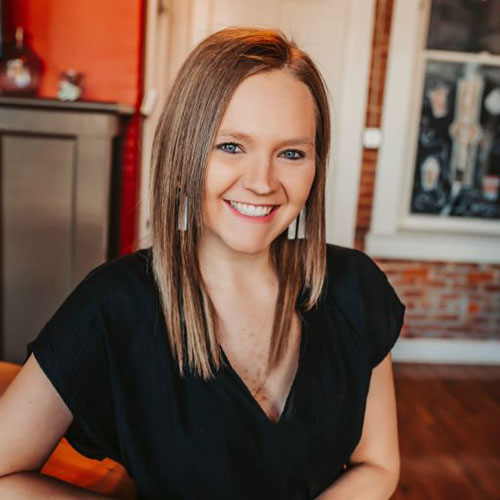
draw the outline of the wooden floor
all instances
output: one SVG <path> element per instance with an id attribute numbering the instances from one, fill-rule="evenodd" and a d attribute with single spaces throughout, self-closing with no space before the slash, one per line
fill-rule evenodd
<path id="1" fill-rule="evenodd" d="M 394 362 L 394 370 L 398 410 L 399 439 L 402 463 L 400 482 L 392 500 L 418 500 L 449 499 L 456 500 L 500 500 L 500 366 L 439 365 L 400 363 Z"/>

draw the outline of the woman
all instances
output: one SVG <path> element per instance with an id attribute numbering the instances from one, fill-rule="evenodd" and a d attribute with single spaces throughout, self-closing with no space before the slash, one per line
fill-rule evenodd
<path id="1" fill-rule="evenodd" d="M 74 290 L 28 348 L 28 360 L 1 405 L 0 426 L 11 428 L 35 390 L 45 394 L 39 408 L 24 415 L 13 437 L 0 438 L 0 451 L 13 450 L 27 434 L 33 446 L 0 463 L 0 471 L 37 469 L 63 434 L 79 452 L 93 458 L 109 457 L 124 464 L 137 483 L 138 498 L 221 499 L 386 499 L 395 489 L 400 471 L 390 350 L 400 332 L 405 309 L 381 269 L 363 252 L 325 243 L 324 189 L 330 134 L 327 93 L 320 74 L 310 58 L 277 30 L 229 27 L 202 40 L 185 61 L 170 92 L 155 137 L 151 193 L 152 246 L 94 268 Z M 37 424 L 48 431 L 42 436 L 36 435 Z"/>

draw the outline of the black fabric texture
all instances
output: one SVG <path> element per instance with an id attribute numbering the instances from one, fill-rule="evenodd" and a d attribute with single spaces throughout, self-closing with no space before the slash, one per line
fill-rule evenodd
<path id="1" fill-rule="evenodd" d="M 218 372 L 213 380 L 205 381 L 188 373 L 183 378 L 179 376 L 169 349 L 166 330 L 161 312 L 159 293 L 151 270 L 151 248 L 146 248 L 95 267 L 74 289 L 27 348 L 26 361 L 32 352 L 40 366 L 73 414 L 74 420 L 64 436 L 79 453 L 94 459 L 110 458 L 123 464 L 137 484 L 138 499 L 313 499 L 339 477 L 360 439 L 371 372 L 387 355 L 398 338 L 403 322 L 405 308 L 384 273 L 370 257 L 355 249 L 329 244 L 327 248 L 327 277 L 322 298 L 311 311 L 301 311 L 302 335 L 298 368 L 282 414 L 277 424 L 270 421 L 229 363 Z"/>

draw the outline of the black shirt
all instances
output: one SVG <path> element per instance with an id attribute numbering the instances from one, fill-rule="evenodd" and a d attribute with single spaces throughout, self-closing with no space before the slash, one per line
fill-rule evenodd
<path id="1" fill-rule="evenodd" d="M 150 247 L 97 266 L 75 288 L 27 348 L 27 357 L 33 352 L 39 364 L 73 414 L 74 419 L 64 436 L 77 451 L 90 458 L 102 459 L 108 457 L 123 464 L 137 483 L 138 499 L 313 499 L 341 474 L 360 439 L 371 372 L 390 350 L 400 333 L 405 309 L 385 275 L 370 257 L 360 251 L 336 245 L 327 245 L 327 280 L 323 297 L 312 311 L 301 313 L 302 334 L 298 368 L 280 420 L 272 423 L 230 365 L 220 370 L 212 381 L 207 382 L 188 373 L 183 379 L 178 375 L 170 352 L 160 307 L 159 294 L 152 272 Z"/>

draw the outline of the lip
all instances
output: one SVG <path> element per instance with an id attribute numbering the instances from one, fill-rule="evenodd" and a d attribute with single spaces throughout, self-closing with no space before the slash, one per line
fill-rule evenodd
<path id="1" fill-rule="evenodd" d="M 233 213 L 238 216 L 248 221 L 256 223 L 265 223 L 271 221 L 276 213 L 279 209 L 281 205 L 260 205 L 263 206 L 275 206 L 272 210 L 268 215 L 261 217 L 256 217 L 248 216 L 239 212 L 234 208 L 233 208 L 231 204 L 228 200 L 224 200 L 224 202 Z"/>

